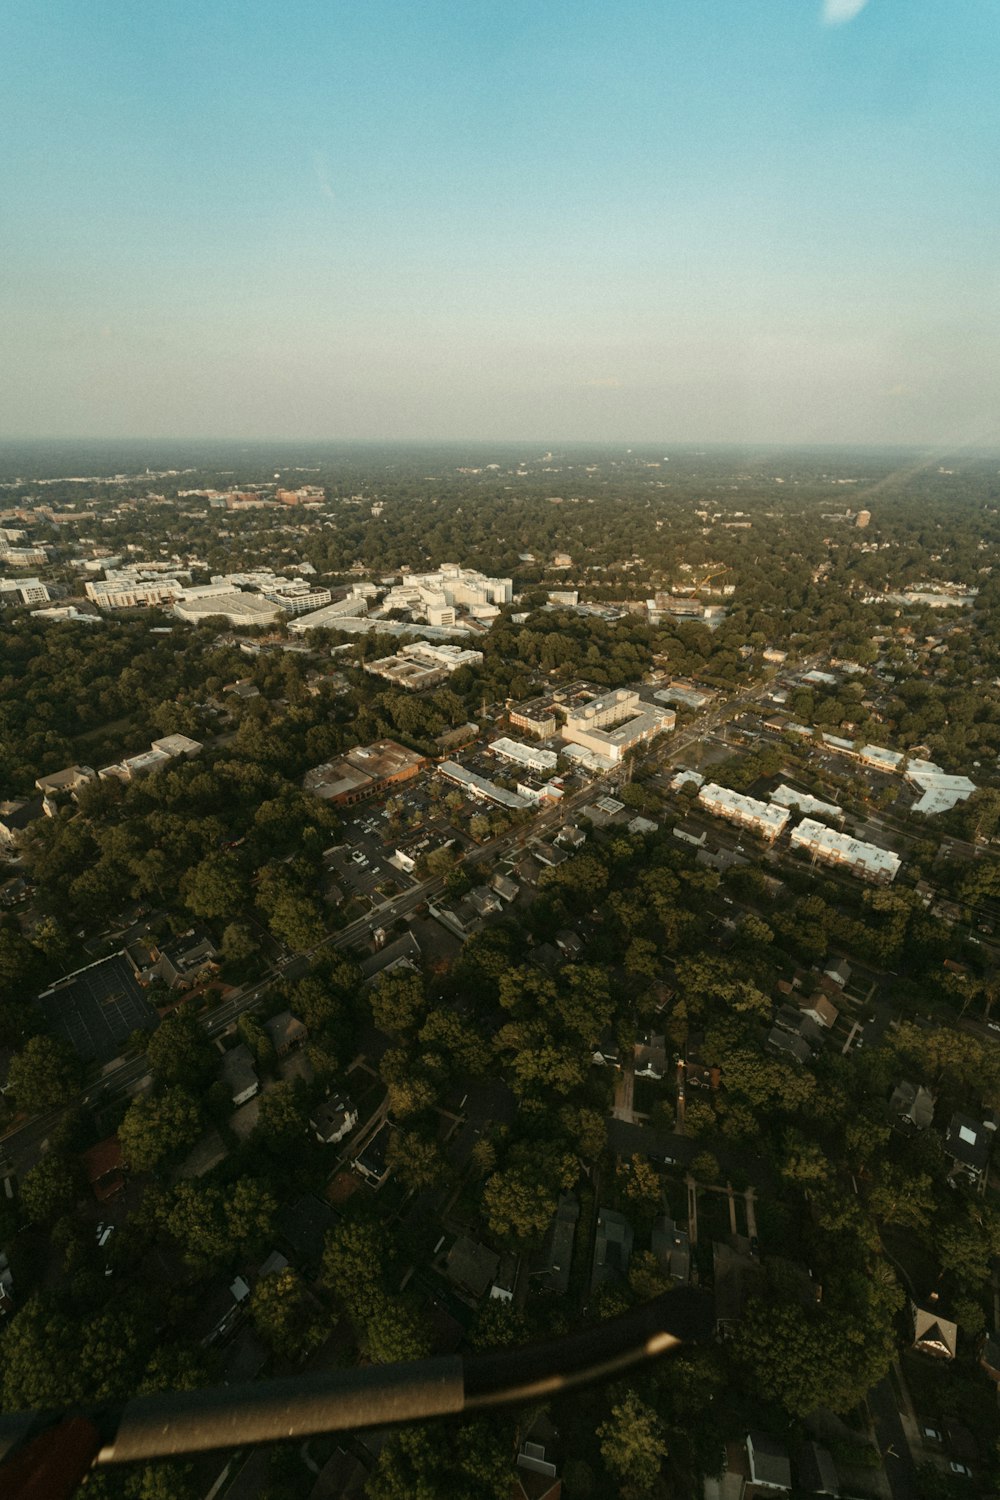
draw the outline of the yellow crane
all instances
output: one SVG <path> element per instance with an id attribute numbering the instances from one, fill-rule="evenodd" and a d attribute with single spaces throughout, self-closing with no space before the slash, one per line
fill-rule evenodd
<path id="1" fill-rule="evenodd" d="M 675 589 L 674 593 L 688 593 L 692 594 L 696 593 L 709 582 L 714 579 L 722 576 L 732 570 L 727 566 L 712 572 L 693 585 Z"/>

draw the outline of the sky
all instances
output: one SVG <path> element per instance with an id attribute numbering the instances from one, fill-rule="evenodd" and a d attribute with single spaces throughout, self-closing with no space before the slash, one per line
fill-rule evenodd
<path id="1" fill-rule="evenodd" d="M 0 8 L 0 437 L 222 438 L 837 443 L 1000 446 L 1000 0 L 317 0 L 5 1 Z"/>

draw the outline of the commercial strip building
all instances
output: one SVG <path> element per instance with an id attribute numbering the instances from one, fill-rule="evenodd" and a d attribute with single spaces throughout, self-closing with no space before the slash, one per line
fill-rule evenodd
<path id="1" fill-rule="evenodd" d="M 655 702 L 667 704 L 677 704 L 695 710 L 704 709 L 717 696 L 713 691 L 695 688 L 692 684 L 673 681 L 653 694 Z"/>
<path id="2" fill-rule="evenodd" d="M 505 736 L 489 744 L 490 751 L 501 759 L 537 772 L 555 770 L 559 758 L 555 752 L 517 742 Z"/>
<path id="3" fill-rule="evenodd" d="M 706 783 L 699 791 L 697 800 L 707 810 L 740 826 L 748 828 L 770 842 L 774 841 L 783 831 L 791 816 L 788 809 L 763 802 L 759 800 L 730 790 L 713 783 Z"/>
<path id="4" fill-rule="evenodd" d="M 936 763 L 920 758 L 910 758 L 904 753 L 868 744 L 855 748 L 853 742 L 825 733 L 821 737 L 824 744 L 859 761 L 871 769 L 902 774 L 908 783 L 918 789 L 922 794 L 911 810 L 928 816 L 947 811 L 968 798 L 978 789 L 968 777 L 948 774 Z M 812 730 L 803 725 L 788 723 L 785 730 L 804 736 L 812 736 Z"/>
<path id="5" fill-rule="evenodd" d="M 484 660 L 482 652 L 454 645 L 417 642 L 401 647 L 397 654 L 365 664 L 365 670 L 372 674 L 385 678 L 397 686 L 416 691 L 436 685 L 461 667 L 479 665 Z"/>
<path id="6" fill-rule="evenodd" d="M 470 771 L 456 762 L 448 760 L 441 763 L 437 768 L 440 774 L 470 794 L 480 799 L 494 802 L 511 810 L 521 810 L 529 808 L 533 805 L 529 798 L 498 786 L 493 782 Z"/>
<path id="7" fill-rule="evenodd" d="M 847 868 L 860 877 L 878 884 L 890 884 L 902 865 L 899 856 L 876 845 L 855 839 L 843 833 L 828 828 L 812 819 L 806 818 L 792 832 L 790 837 L 792 846 L 804 850 L 823 863 Z"/>
<path id="8" fill-rule="evenodd" d="M 344 757 L 317 767 L 307 773 L 303 780 L 304 789 L 323 799 L 338 805 L 349 805 L 380 793 L 389 787 L 406 781 L 417 775 L 426 762 L 424 757 L 391 740 L 382 740 L 365 747 L 356 747 L 348 751 Z"/>
<path id="9" fill-rule="evenodd" d="M 829 818 L 842 823 L 844 815 L 841 809 L 834 804 L 828 803 L 807 793 L 797 791 L 785 784 L 780 784 L 770 795 L 771 802 L 783 807 L 806 814 Z"/>

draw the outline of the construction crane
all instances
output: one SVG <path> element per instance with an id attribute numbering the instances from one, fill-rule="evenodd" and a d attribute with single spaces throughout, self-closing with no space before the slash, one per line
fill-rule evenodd
<path id="1" fill-rule="evenodd" d="M 726 566 L 718 570 L 711 572 L 695 584 L 674 590 L 675 593 L 688 593 L 693 594 L 697 592 L 714 578 L 718 578 L 731 571 L 730 567 Z"/>

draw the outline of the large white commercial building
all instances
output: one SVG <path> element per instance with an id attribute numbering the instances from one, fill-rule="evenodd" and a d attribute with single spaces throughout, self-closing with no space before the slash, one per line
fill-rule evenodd
<path id="1" fill-rule="evenodd" d="M 846 867 L 862 878 L 881 884 L 891 884 L 901 865 L 899 856 L 876 845 L 858 840 L 806 818 L 792 832 L 790 838 L 793 847 L 803 849 L 822 862 L 835 866 Z"/>
<path id="2" fill-rule="evenodd" d="M 330 604 L 332 598 L 331 591 L 327 588 L 308 584 L 303 580 L 275 579 L 273 583 L 263 589 L 264 597 L 289 614 L 298 615 L 314 611 Z"/>
<path id="3" fill-rule="evenodd" d="M 254 626 L 274 623 L 282 613 L 280 607 L 257 594 L 242 592 L 223 584 L 187 589 L 174 602 L 173 611 L 178 617 L 192 623 L 214 616 L 223 616 L 232 626 Z"/>
<path id="4" fill-rule="evenodd" d="M 104 579 L 85 583 L 85 593 L 99 608 L 107 610 L 142 607 L 153 607 L 169 604 L 184 594 L 186 586 L 182 579 L 185 575 L 166 576 L 154 574 L 152 569 L 138 569 L 109 570 Z"/>
<path id="5" fill-rule="evenodd" d="M 401 584 L 391 588 L 382 601 L 384 610 L 405 609 L 433 625 L 450 626 L 455 624 L 459 609 L 475 618 L 486 620 L 495 617 L 500 606 L 512 600 L 512 578 L 494 578 L 449 562 L 433 572 L 408 575 Z"/>
<path id="6" fill-rule="evenodd" d="M 599 758 L 606 767 L 619 764 L 628 750 L 664 731 L 672 729 L 676 722 L 676 714 L 671 710 L 642 702 L 634 690 L 618 689 L 568 710 L 560 734 L 565 742 L 583 747 Z"/>
<path id="7" fill-rule="evenodd" d="M 537 772 L 555 770 L 559 758 L 555 752 L 518 742 L 506 737 L 501 737 L 490 744 L 489 750 L 501 759 Z"/>
<path id="8" fill-rule="evenodd" d="M 784 829 L 791 815 L 788 809 L 773 805 L 722 787 L 714 783 L 706 783 L 699 791 L 697 800 L 707 810 L 740 826 L 748 828 L 770 842 L 774 841 Z"/>

